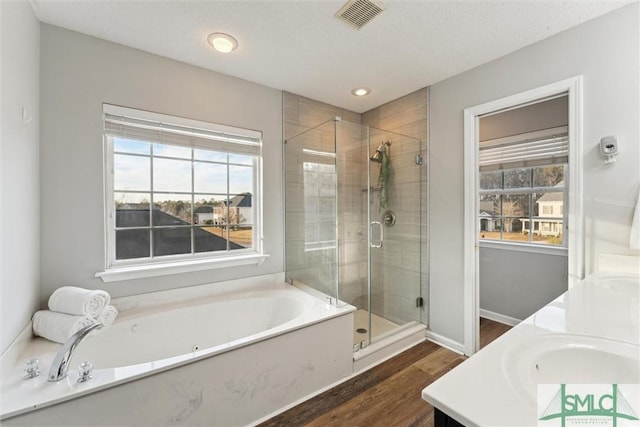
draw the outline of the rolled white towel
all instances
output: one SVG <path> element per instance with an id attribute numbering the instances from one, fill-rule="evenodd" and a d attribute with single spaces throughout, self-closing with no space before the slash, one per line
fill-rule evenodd
<path id="1" fill-rule="evenodd" d="M 111 305 L 107 305 L 103 310 L 98 316 L 96 320 L 101 323 L 106 327 L 110 326 L 115 320 L 118 314 L 117 309 Z"/>
<path id="2" fill-rule="evenodd" d="M 81 329 L 95 322 L 92 318 L 85 316 L 73 315 L 46 310 L 42 310 L 35 313 L 32 320 L 32 327 L 34 334 L 55 342 L 60 343 L 66 342 L 68 338 Z"/>
<path id="3" fill-rule="evenodd" d="M 110 302 L 110 296 L 106 291 L 100 290 L 89 290 L 72 286 L 66 286 L 56 289 L 50 297 L 48 302 L 49 310 L 74 315 L 81 315 L 96 318 Z"/>

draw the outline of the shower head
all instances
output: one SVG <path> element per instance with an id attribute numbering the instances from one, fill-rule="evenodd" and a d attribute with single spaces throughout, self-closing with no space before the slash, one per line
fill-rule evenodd
<path id="1" fill-rule="evenodd" d="M 390 146 L 392 144 L 388 141 L 383 143 L 379 146 L 378 147 L 370 158 L 370 161 L 380 163 L 382 163 L 383 156 L 387 155 L 386 154 L 386 146 Z"/>
<path id="2" fill-rule="evenodd" d="M 383 155 L 385 154 L 384 149 L 384 145 L 380 145 L 375 151 L 373 155 L 370 157 L 370 161 L 380 163 L 382 162 Z"/>

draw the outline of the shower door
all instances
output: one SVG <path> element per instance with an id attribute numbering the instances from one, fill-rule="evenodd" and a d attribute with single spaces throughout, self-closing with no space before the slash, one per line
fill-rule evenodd
<path id="1" fill-rule="evenodd" d="M 402 329 L 420 322 L 424 303 L 421 284 L 424 283 L 422 269 L 425 250 L 423 204 L 426 194 L 423 188 L 424 176 L 421 141 L 404 135 L 369 127 L 368 143 L 367 166 L 368 195 L 366 205 L 369 241 L 368 248 L 368 300 L 369 341 L 374 343 Z"/>
<path id="2" fill-rule="evenodd" d="M 340 299 L 357 307 L 354 329 L 354 349 L 358 350 L 417 323 L 426 323 L 420 316 L 424 313 L 422 284 L 426 282 L 424 275 L 426 259 L 425 219 L 426 211 L 422 201 L 426 199 L 424 168 L 422 164 L 422 144 L 420 140 L 396 133 L 338 120 L 336 127 L 337 219 L 338 288 Z"/>

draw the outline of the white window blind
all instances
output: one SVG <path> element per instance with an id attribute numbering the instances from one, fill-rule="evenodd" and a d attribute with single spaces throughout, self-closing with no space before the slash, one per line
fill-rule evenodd
<path id="1" fill-rule="evenodd" d="M 170 144 L 247 155 L 260 155 L 262 146 L 261 133 L 222 125 L 208 124 L 211 128 L 203 128 L 201 124 L 197 126 L 190 125 L 191 120 L 171 118 L 172 122 L 166 121 L 165 116 L 156 113 L 144 112 L 147 117 L 141 118 L 139 110 L 132 110 L 122 107 L 104 105 L 104 118 L 105 134 L 130 139 Z M 180 120 L 184 123 L 175 123 Z"/>
<path id="2" fill-rule="evenodd" d="M 560 132 L 552 135 L 542 135 L 528 134 L 488 141 L 480 142 L 479 159 L 480 171 L 485 171 L 527 167 L 564 163 L 568 163 L 568 151 L 569 143 L 566 128 L 562 128 Z"/>

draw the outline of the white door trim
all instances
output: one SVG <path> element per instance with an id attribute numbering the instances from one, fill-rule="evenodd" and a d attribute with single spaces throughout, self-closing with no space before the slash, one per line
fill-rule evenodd
<path id="1" fill-rule="evenodd" d="M 582 96 L 582 76 L 577 76 L 483 104 L 464 109 L 464 250 L 464 350 L 466 355 L 471 355 L 479 349 L 479 282 L 478 259 L 478 237 L 476 215 L 478 203 L 478 117 L 490 113 L 529 103 L 566 92 L 569 96 L 569 149 L 568 204 L 568 260 L 569 288 L 584 276 L 584 236 L 582 152 L 582 125 L 583 119 Z"/>

